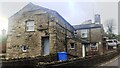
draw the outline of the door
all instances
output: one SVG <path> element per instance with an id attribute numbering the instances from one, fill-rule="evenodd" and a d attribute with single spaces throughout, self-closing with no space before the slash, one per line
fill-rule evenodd
<path id="1" fill-rule="evenodd" d="M 49 55 L 50 51 L 50 50 L 49 47 L 50 49 L 49 44 L 49 37 L 44 37 L 43 40 L 43 55 Z"/>
<path id="2" fill-rule="evenodd" d="M 85 57 L 85 45 L 82 45 L 82 57 Z"/>

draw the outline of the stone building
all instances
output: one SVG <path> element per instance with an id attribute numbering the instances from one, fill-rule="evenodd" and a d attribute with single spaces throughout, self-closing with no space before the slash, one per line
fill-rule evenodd
<path id="1" fill-rule="evenodd" d="M 82 41 L 82 44 L 83 48 L 84 52 L 83 50 L 84 54 L 83 52 L 84 56 L 89 54 L 90 53 L 96 52 L 94 53 L 99 54 L 104 54 L 102 53 L 106 52 L 106 43 L 104 37 L 104 32 L 103 25 L 102 24 L 98 24 L 93 23 L 89 24 L 84 24 L 78 25 L 74 25 L 74 27 L 76 30 L 78 36 L 81 36 L 79 37 Z"/>
<path id="2" fill-rule="evenodd" d="M 81 48 L 81 43 L 80 39 L 76 37 L 74 33 L 75 31 L 74 27 L 69 24 L 63 17 L 56 12 L 57 11 L 52 10 L 32 4 L 33 3 L 29 3 L 29 4 L 25 6 L 25 7 L 15 14 L 9 18 L 8 29 L 7 47 L 7 49 L 6 54 L 8 58 L 23 57 L 43 56 L 51 54 L 54 54 L 58 52 L 62 52 L 65 51 L 70 54 L 73 55 L 81 56 L 82 52 Z"/>

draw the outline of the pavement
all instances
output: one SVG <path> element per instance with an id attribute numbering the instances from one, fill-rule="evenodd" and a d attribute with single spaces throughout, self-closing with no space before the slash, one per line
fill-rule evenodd
<path id="1" fill-rule="evenodd" d="M 101 64 L 100 67 L 102 68 L 106 67 L 107 68 L 120 68 L 120 55 L 112 59 L 111 60 Z"/>

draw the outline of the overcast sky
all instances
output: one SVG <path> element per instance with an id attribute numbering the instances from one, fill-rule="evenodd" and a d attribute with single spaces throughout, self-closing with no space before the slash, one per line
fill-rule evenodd
<path id="1" fill-rule="evenodd" d="M 55 10 L 66 19 L 69 23 L 73 25 L 77 25 L 89 19 L 94 20 L 94 14 L 100 14 L 101 16 L 101 20 L 104 25 L 105 28 L 106 24 L 106 21 L 109 20 L 113 19 L 114 20 L 114 24 L 115 28 L 114 32 L 117 34 L 118 30 L 117 26 L 118 24 L 118 4 L 117 0 L 115 1 L 110 1 L 104 2 L 106 1 L 100 2 L 94 2 L 90 1 L 92 2 L 86 0 L 86 2 L 78 1 L 71 0 L 65 1 L 57 2 L 53 0 L 51 2 L 47 2 L 43 1 L 39 2 L 31 2 L 34 4 L 38 5 L 51 9 Z M 5 29 L 7 29 L 8 18 L 24 7 L 24 6 L 28 4 L 30 2 L 0 2 L 0 11 L 1 9 L 0 14 L 0 30 L 4 28 Z"/>

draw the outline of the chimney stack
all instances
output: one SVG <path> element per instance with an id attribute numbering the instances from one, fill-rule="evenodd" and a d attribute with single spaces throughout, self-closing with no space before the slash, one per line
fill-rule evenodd
<path id="1" fill-rule="evenodd" d="M 94 21 L 95 24 L 101 24 L 101 19 L 99 14 L 95 14 Z"/>

